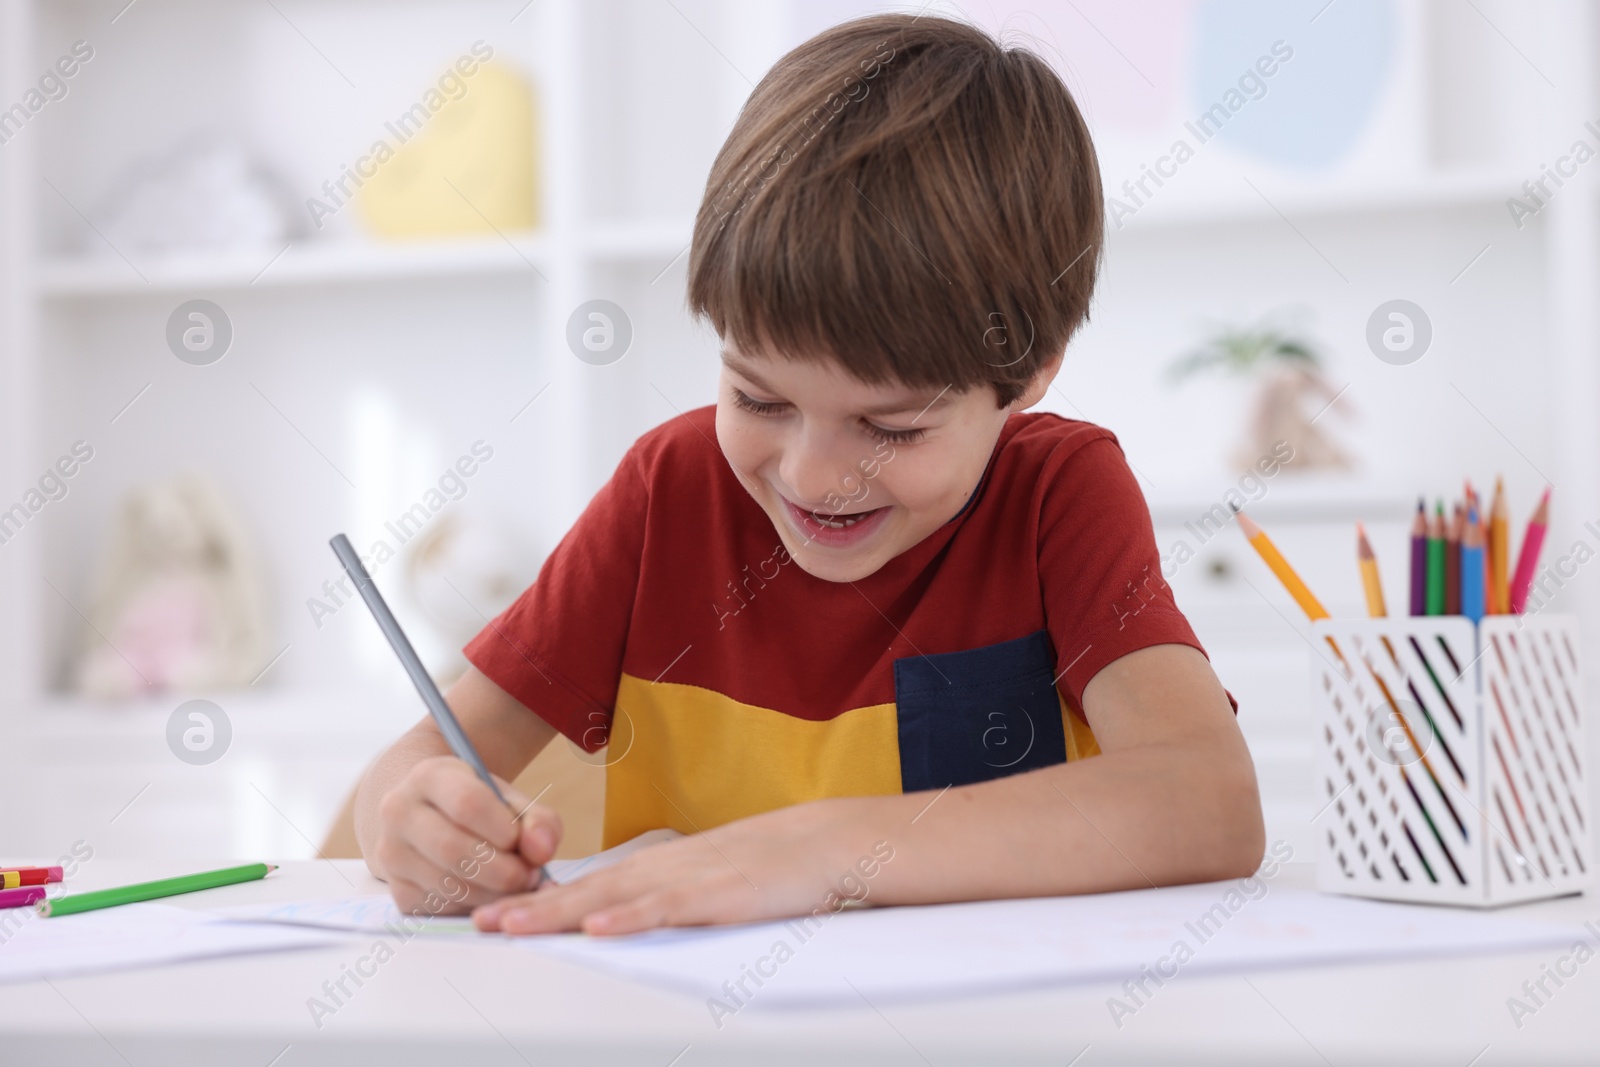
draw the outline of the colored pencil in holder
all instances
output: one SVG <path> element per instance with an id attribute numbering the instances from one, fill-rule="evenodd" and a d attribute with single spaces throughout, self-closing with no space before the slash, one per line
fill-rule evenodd
<path id="1" fill-rule="evenodd" d="M 1446 560 L 1446 547 L 1442 500 L 1436 506 L 1435 514 L 1428 520 L 1426 531 L 1426 548 L 1425 611 L 1426 615 L 1440 615 L 1444 613 L 1445 599 L 1444 589 Z"/>
<path id="2" fill-rule="evenodd" d="M 1509 593 L 1509 519 L 1502 478 L 1497 476 L 1494 494 L 1489 512 L 1487 549 L 1488 569 L 1488 588 L 1486 592 L 1486 611 L 1491 614 L 1505 614 L 1510 612 Z"/>
<path id="3" fill-rule="evenodd" d="M 1485 562 L 1484 529 L 1475 502 L 1469 503 L 1461 546 L 1461 613 L 1477 624 L 1486 613 Z"/>
<path id="4" fill-rule="evenodd" d="M 1358 521 L 1356 525 L 1358 537 L 1358 564 L 1361 574 L 1365 599 L 1370 617 L 1385 617 L 1387 613 L 1379 572 L 1375 556 L 1363 525 Z"/>
<path id="5" fill-rule="evenodd" d="M 1409 614 L 1414 616 L 1426 614 L 1427 532 L 1427 524 L 1425 502 L 1419 497 L 1418 505 L 1411 529 L 1409 589 Z"/>
<path id="6" fill-rule="evenodd" d="M 1329 619 L 1329 614 L 1262 529 L 1239 510 L 1237 506 L 1231 505 L 1242 531 L 1261 557 L 1313 622 Z M 1395 719 L 1400 725 L 1441 802 L 1453 817 L 1463 837 L 1467 834 L 1466 826 L 1450 798 L 1438 771 L 1427 754 L 1427 746 L 1420 742 L 1396 699 L 1378 671 L 1359 647 L 1352 650 L 1382 695 Z M 1348 658 L 1331 635 L 1324 634 L 1324 639 L 1337 658 L 1346 677 L 1354 677 L 1355 673 Z M 1396 764 L 1402 781 L 1415 797 L 1416 787 L 1404 766 Z M 1429 828 L 1448 856 L 1449 851 L 1438 829 L 1430 820 Z M 1383 644 L 1392 660 L 1399 664 L 1398 654 L 1386 637 Z M 1420 707 L 1423 703 L 1413 687 L 1411 694 Z M 1458 868 L 1456 878 L 1465 881 Z M 1461 769 L 1456 765 L 1458 778 Z"/>
<path id="7" fill-rule="evenodd" d="M 1524 613 L 1534 581 L 1538 559 L 1547 529 L 1550 491 L 1547 486 L 1528 525 L 1519 553 L 1515 570 L 1510 587 L 1510 612 L 1518 614 Z"/>
<path id="8" fill-rule="evenodd" d="M 1460 502 L 1454 504 L 1452 514 L 1446 531 L 1445 548 L 1444 615 L 1461 615 L 1461 539 L 1465 522 L 1465 512 Z"/>

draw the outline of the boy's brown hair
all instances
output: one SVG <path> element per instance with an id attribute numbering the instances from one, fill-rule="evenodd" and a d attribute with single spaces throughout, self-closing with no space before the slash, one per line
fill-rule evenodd
<path id="1" fill-rule="evenodd" d="M 688 305 L 739 350 L 810 360 L 833 358 L 862 381 L 954 390 L 991 385 L 1002 407 L 1014 400 L 1087 318 L 1103 240 L 1103 201 L 1097 159 L 1086 125 L 1061 79 L 1038 54 L 1004 46 L 976 27 L 934 16 L 878 15 L 841 23 L 799 46 L 778 61 L 751 94 L 714 162 L 695 224 L 688 273 Z"/>

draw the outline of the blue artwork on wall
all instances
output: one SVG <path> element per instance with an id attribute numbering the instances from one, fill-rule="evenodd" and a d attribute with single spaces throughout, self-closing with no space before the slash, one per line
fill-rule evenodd
<path id="1" fill-rule="evenodd" d="M 1397 53 L 1398 17 L 1392 0 L 1200 0 L 1195 9 L 1195 48 L 1192 89 L 1195 123 L 1209 115 L 1204 131 L 1238 151 L 1281 166 L 1310 170 L 1329 168 L 1343 159 L 1359 140 L 1373 116 Z"/>

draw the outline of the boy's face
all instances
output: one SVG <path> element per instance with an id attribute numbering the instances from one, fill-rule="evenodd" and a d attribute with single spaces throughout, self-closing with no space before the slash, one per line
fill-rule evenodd
<path id="1" fill-rule="evenodd" d="M 809 574 L 833 582 L 861 580 L 956 516 L 978 484 L 1008 414 L 1036 402 L 1054 374 L 1053 366 L 1015 403 L 1000 409 L 989 386 L 962 391 L 864 384 L 831 360 L 805 361 L 771 357 L 726 346 L 715 418 L 719 443 L 736 476 L 770 518 L 790 556 Z"/>

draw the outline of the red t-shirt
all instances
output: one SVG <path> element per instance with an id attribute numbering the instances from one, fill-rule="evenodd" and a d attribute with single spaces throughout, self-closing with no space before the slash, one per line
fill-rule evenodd
<path id="1" fill-rule="evenodd" d="M 766 810 L 827 796 L 884 794 L 965 784 L 1094 754 L 1099 750 L 1080 709 L 1083 688 L 1102 667 L 1131 651 L 1165 642 L 1201 647 L 1163 579 L 1147 506 L 1115 438 L 1099 426 L 1039 412 L 1008 418 L 981 482 L 959 515 L 869 576 L 851 584 L 820 580 L 793 564 L 769 518 L 739 483 L 715 443 L 714 407 L 689 412 L 642 436 L 545 563 L 535 583 L 466 647 L 467 658 L 483 673 L 589 753 L 607 744 L 605 846 L 664 825 L 689 833 Z"/>

